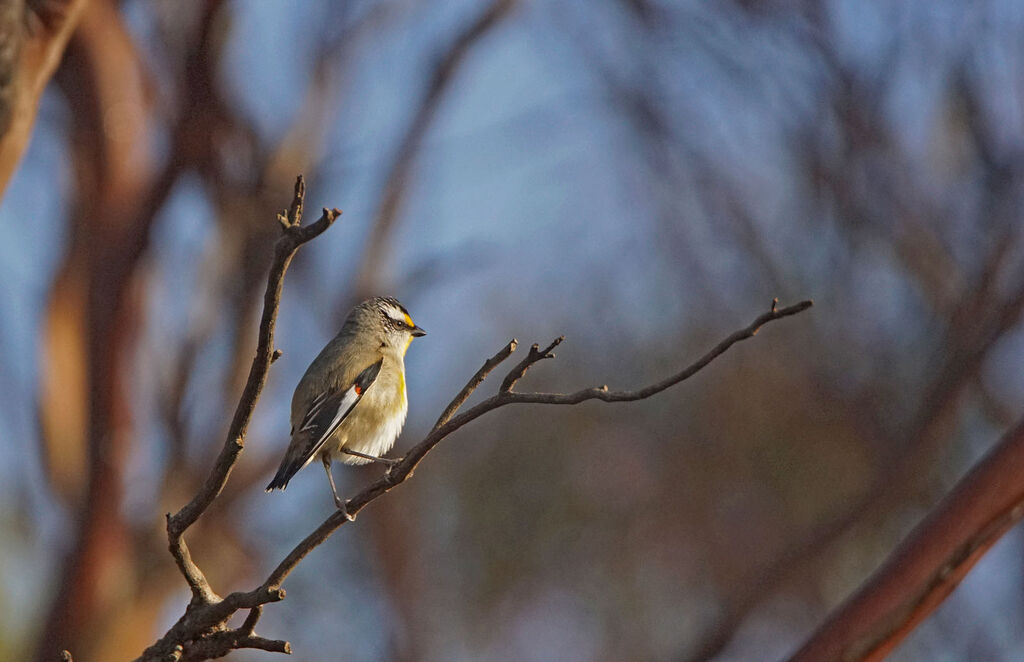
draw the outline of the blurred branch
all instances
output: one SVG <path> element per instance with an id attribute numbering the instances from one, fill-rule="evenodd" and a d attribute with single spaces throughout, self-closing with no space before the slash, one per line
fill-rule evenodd
<path id="1" fill-rule="evenodd" d="M 297 181 L 291 208 L 278 216 L 284 235 L 278 240 L 265 296 L 257 349 L 247 383 L 236 410 L 224 446 L 206 482 L 188 505 L 166 519 L 170 551 L 192 591 L 192 599 L 180 619 L 137 659 L 141 661 L 212 659 L 237 648 L 256 648 L 280 652 L 290 652 L 287 642 L 263 639 L 253 634 L 264 604 L 282 600 L 286 593 L 280 586 L 297 564 L 365 506 L 410 478 L 420 461 L 443 439 L 480 416 L 506 405 L 531 403 L 570 405 L 593 399 L 609 402 L 625 402 L 646 399 L 694 375 L 736 343 L 753 336 L 767 323 L 803 312 L 813 305 L 809 300 L 779 310 L 774 299 L 770 310 L 757 317 L 750 325 L 731 334 L 693 364 L 661 381 L 633 391 L 611 391 L 605 386 L 587 388 L 571 393 L 520 393 L 512 388 L 535 363 L 555 356 L 551 352 L 562 340 L 561 336 L 541 351 L 537 345 L 505 377 L 496 394 L 459 415 L 458 410 L 493 369 L 509 357 L 518 345 L 514 339 L 487 361 L 448 405 L 429 434 L 379 479 L 347 501 L 347 513 L 335 512 L 291 551 L 260 586 L 248 592 L 234 592 L 223 598 L 214 593 L 202 571 L 192 560 L 183 536 L 222 490 L 244 446 L 245 433 L 274 357 L 273 333 L 279 307 L 284 273 L 298 247 L 324 232 L 341 212 L 325 209 L 322 218 L 310 227 L 300 227 L 304 188 L 301 176 Z M 250 611 L 240 628 L 227 630 L 226 621 L 241 609 Z"/>
<path id="2" fill-rule="evenodd" d="M 810 637 L 792 658 L 790 662 L 807 662 L 826 659 L 881 661 L 947 597 L 991 546 L 1024 516 L 1024 486 L 1018 478 L 1024 473 L 1024 420 L 1021 420 L 975 468 L 957 484 L 946 498 L 908 537 L 877 572 Z"/>
<path id="3" fill-rule="evenodd" d="M 997 429 L 1007 428 L 1011 426 L 1015 419 L 1015 414 L 1010 405 L 1003 400 L 986 382 L 983 376 L 979 375 L 975 381 L 974 387 L 981 409 L 985 415 Z"/>
<path id="4" fill-rule="evenodd" d="M 396 223 L 408 189 L 408 179 L 420 144 L 435 116 L 440 103 L 471 48 L 518 5 L 518 0 L 492 0 L 488 7 L 456 36 L 443 54 L 438 57 L 429 78 L 423 98 L 399 143 L 386 176 L 380 206 L 373 221 L 371 234 L 356 272 L 354 298 L 363 299 L 373 286 L 373 277 L 382 263 L 388 239 Z"/>

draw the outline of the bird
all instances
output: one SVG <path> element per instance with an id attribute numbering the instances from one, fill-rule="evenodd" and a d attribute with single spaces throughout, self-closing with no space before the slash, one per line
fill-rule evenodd
<path id="1" fill-rule="evenodd" d="M 392 466 L 398 461 L 383 457 L 392 447 L 403 426 L 408 411 L 404 357 L 413 339 L 427 334 L 413 322 L 407 309 L 394 297 L 372 297 L 358 304 L 349 313 L 340 331 L 321 351 L 309 366 L 296 387 L 292 400 L 290 442 L 276 474 L 266 488 L 267 492 L 285 488 L 296 473 L 319 457 L 327 475 L 335 505 L 347 519 L 352 520 L 344 501 L 339 497 L 331 470 L 332 459 L 353 465 L 378 462 Z"/>

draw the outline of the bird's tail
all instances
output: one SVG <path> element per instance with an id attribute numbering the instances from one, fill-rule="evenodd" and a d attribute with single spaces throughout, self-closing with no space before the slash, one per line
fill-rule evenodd
<path id="1" fill-rule="evenodd" d="M 265 491 L 270 492 L 276 489 L 284 490 L 290 480 L 301 467 L 296 465 L 295 461 L 290 461 L 290 458 L 286 456 L 282 462 L 275 476 L 267 486 Z"/>

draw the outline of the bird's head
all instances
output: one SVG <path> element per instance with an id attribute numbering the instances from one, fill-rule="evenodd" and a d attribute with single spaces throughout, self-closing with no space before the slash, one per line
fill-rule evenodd
<path id="1" fill-rule="evenodd" d="M 425 331 L 414 323 L 405 307 L 394 297 L 375 297 L 366 300 L 354 308 L 349 319 L 357 324 L 361 330 L 372 331 L 383 347 L 395 349 L 404 355 L 413 338 L 427 335 Z"/>

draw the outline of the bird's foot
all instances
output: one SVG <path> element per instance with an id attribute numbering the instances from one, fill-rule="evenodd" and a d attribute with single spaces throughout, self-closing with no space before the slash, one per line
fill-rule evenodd
<path id="1" fill-rule="evenodd" d="M 337 495 L 335 498 L 335 504 L 338 510 L 342 513 L 343 517 L 350 522 L 355 522 L 355 516 L 349 513 L 347 507 L 347 501 L 342 501 Z"/>

